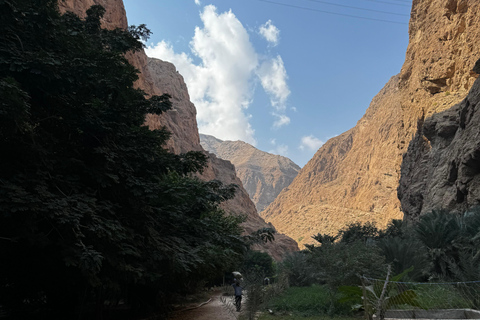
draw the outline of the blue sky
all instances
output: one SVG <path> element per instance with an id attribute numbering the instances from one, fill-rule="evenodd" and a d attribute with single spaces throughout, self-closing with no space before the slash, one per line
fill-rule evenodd
<path id="1" fill-rule="evenodd" d="M 147 55 L 173 62 L 186 81 L 192 101 L 197 106 L 197 118 L 200 133 L 213 135 L 222 140 L 243 140 L 264 151 L 286 156 L 303 167 L 325 141 L 352 128 L 363 115 L 371 100 L 391 77 L 399 72 L 403 63 L 408 42 L 408 25 L 411 1 L 405 0 L 164 0 L 124 0 L 129 24 L 145 24 L 153 33 L 147 44 Z"/>

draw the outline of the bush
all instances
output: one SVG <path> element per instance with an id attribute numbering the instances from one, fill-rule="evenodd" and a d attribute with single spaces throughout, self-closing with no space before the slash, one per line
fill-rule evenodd
<path id="1" fill-rule="evenodd" d="M 294 286 L 300 287 L 305 286 L 310 286 L 316 282 L 315 274 L 317 269 L 310 263 L 309 258 L 310 256 L 307 252 L 301 251 L 299 252 L 295 252 L 287 256 L 282 262 L 279 267 L 280 271 L 286 273 L 288 276 L 289 285 Z"/>
<path id="2" fill-rule="evenodd" d="M 268 253 L 253 250 L 249 250 L 245 253 L 243 264 L 241 270 L 246 274 L 253 272 L 260 273 L 263 277 L 270 277 L 274 275 L 275 271 L 274 262 L 272 258 Z"/>
<path id="3" fill-rule="evenodd" d="M 350 243 L 341 242 L 337 243 L 328 243 L 319 247 L 309 246 L 310 256 L 310 264 L 316 266 L 316 272 L 315 277 L 319 283 L 326 283 L 334 292 L 339 286 L 360 284 L 359 275 L 367 275 L 374 276 L 381 275 L 384 269 L 384 257 L 381 255 L 378 247 L 374 245 L 366 245 L 362 242 L 357 241 Z"/>

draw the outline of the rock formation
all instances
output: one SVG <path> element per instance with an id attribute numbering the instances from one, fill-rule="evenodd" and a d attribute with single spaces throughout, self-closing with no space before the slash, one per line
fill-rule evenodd
<path id="1" fill-rule="evenodd" d="M 416 131 L 419 120 L 428 118 L 437 113 L 446 110 L 463 99 L 477 77 L 471 70 L 480 53 L 474 46 L 480 41 L 480 2 L 465 0 L 413 0 L 409 29 L 409 42 L 405 62 L 399 75 L 393 77 L 372 101 L 365 114 L 352 129 L 330 140 L 322 146 L 294 180 L 262 214 L 266 221 L 272 222 L 279 230 L 297 240 L 302 245 L 314 242 L 310 236 L 320 233 L 334 234 L 348 223 L 372 221 L 382 228 L 393 218 L 399 219 L 403 217 L 396 191 L 399 183 L 401 162 L 408 145 Z"/>
<path id="2" fill-rule="evenodd" d="M 449 109 L 434 115 L 419 124 L 418 132 L 410 144 L 402 164 L 400 184 L 398 190 L 399 197 L 404 215 L 410 220 L 416 220 L 420 214 L 437 209 L 445 209 L 451 212 L 460 213 L 480 204 L 480 139 L 479 135 L 480 113 L 480 80 L 477 80 L 466 98 L 460 103 Z M 480 59 L 474 71 L 480 74 Z"/>
<path id="3" fill-rule="evenodd" d="M 172 97 L 173 109 L 161 116 L 149 115 L 146 120 L 146 125 L 153 129 L 165 126 L 172 134 L 167 146 L 173 152 L 180 153 L 191 151 L 204 151 L 200 144 L 196 119 L 196 111 L 194 106 L 190 101 L 187 89 L 182 77 L 171 63 L 166 62 L 156 59 L 149 59 L 143 50 L 126 55 L 128 59 L 140 72 L 136 85 L 150 95 L 160 95 L 168 92 Z M 230 162 L 216 158 L 213 154 L 209 154 L 208 165 L 202 177 L 209 180 L 216 179 L 226 184 L 234 183 L 239 186 L 236 197 L 223 205 L 224 209 L 231 214 L 246 215 L 247 219 L 244 224 L 245 232 L 250 233 L 259 229 L 272 226 L 259 217 L 254 206 L 235 173 L 234 167 Z M 91 5 L 100 4 L 106 9 L 106 13 L 102 20 L 103 26 L 110 29 L 117 28 L 124 28 L 128 26 L 123 0 L 64 0 L 58 2 L 61 12 L 71 11 L 81 17 L 85 17 L 85 12 Z M 299 250 L 296 242 L 282 234 L 276 234 L 274 242 L 256 248 L 269 253 L 278 261 L 289 252 Z"/>
<path id="4" fill-rule="evenodd" d="M 260 212 L 268 206 L 278 195 L 282 190 L 290 184 L 299 172 L 300 167 L 288 158 L 281 156 L 268 153 L 260 150 L 247 143 L 240 141 L 223 141 L 212 136 L 208 135 L 200 134 L 200 142 L 204 149 L 215 154 L 218 158 L 229 160 L 235 167 L 237 175 L 242 182 L 244 187 L 255 205 L 258 212 Z"/>

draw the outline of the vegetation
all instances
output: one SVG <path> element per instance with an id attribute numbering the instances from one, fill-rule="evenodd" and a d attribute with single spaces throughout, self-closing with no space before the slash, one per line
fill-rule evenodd
<path id="1" fill-rule="evenodd" d="M 261 277 L 260 282 L 262 282 L 265 277 L 270 277 L 274 276 L 275 272 L 275 267 L 274 262 L 271 256 L 267 253 L 253 250 L 248 250 L 243 259 L 243 263 L 241 269 L 243 274 L 251 274 L 256 273 Z"/>
<path id="2" fill-rule="evenodd" d="M 0 304 L 13 318 L 90 319 L 126 306 L 125 318 L 155 313 L 160 316 L 171 293 L 186 291 L 231 267 L 242 255 L 251 239 L 241 237 L 240 218 L 226 215 L 218 208 L 219 203 L 233 196 L 235 188 L 215 181 L 205 182 L 193 177 L 193 173 L 201 171 L 206 162 L 203 154 L 195 152 L 178 155 L 168 152 L 163 146 L 170 134 L 163 129 L 151 131 L 143 125 L 146 113 L 161 114 L 171 107 L 168 95 L 145 98 L 145 93 L 133 86 L 138 72 L 125 60 L 125 53 L 142 49 L 140 40 L 148 37 L 149 31 L 143 26 L 111 30 L 102 30 L 100 20 L 105 10 L 99 6 L 90 7 L 84 20 L 70 13 L 60 15 L 56 0 L 0 0 L 0 146 L 2 153 L 0 172 Z M 261 232 L 255 237 L 270 236 L 268 232 Z"/>
<path id="3" fill-rule="evenodd" d="M 274 310 L 275 314 L 281 315 L 292 314 L 303 316 L 326 315 L 330 314 L 331 304 L 331 295 L 328 287 L 323 285 L 313 285 L 308 287 L 292 287 L 287 289 L 283 295 L 274 298 L 269 302 L 268 307 L 269 309 Z M 337 314 L 348 314 L 349 306 L 338 302 L 339 294 L 337 294 L 336 304 Z"/>
<path id="4" fill-rule="evenodd" d="M 387 264 L 391 269 L 392 281 L 413 281 L 426 283 L 443 282 L 471 281 L 480 279 L 480 255 L 479 251 L 480 229 L 480 209 L 474 208 L 462 215 L 441 211 L 436 211 L 423 215 L 416 224 L 410 224 L 394 219 L 385 230 L 379 230 L 371 222 L 364 225 L 356 223 L 347 226 L 335 236 L 318 234 L 313 237 L 320 245 L 308 245 L 306 249 L 286 258 L 278 268 L 288 275 L 290 285 L 299 287 L 289 289 L 286 294 L 275 299 L 270 306 L 276 313 L 313 314 L 343 315 L 348 310 L 364 309 L 362 296 L 371 301 L 370 316 L 378 310 L 383 314 L 390 307 L 400 303 L 402 308 L 430 308 L 445 305 L 445 301 L 455 302 L 455 306 L 478 307 L 480 303 L 476 291 L 479 284 L 450 286 L 421 286 L 409 288 L 400 286 L 387 285 L 383 291 L 385 280 L 380 280 L 375 284 L 363 284 L 363 292 L 361 287 L 362 275 L 374 279 L 385 279 Z M 316 297 L 312 303 L 304 303 L 296 310 L 291 306 L 303 297 Z M 310 292 L 322 287 L 323 297 Z M 351 309 L 343 307 L 342 303 L 350 304 Z M 288 295 L 298 290 L 294 298 Z"/>

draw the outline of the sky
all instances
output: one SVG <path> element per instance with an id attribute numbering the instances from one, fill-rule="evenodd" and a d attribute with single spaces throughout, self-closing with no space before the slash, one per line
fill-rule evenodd
<path id="1" fill-rule="evenodd" d="M 191 100 L 196 106 L 199 132 L 224 140 L 242 140 L 263 151 L 286 156 L 303 168 L 325 141 L 354 127 L 364 114 L 373 98 L 393 75 L 398 74 L 404 61 L 408 40 L 408 24 L 412 0 L 138 0 L 124 0 L 129 25 L 145 24 L 153 32 L 146 44 L 146 55 L 174 63 L 186 82 Z"/>

